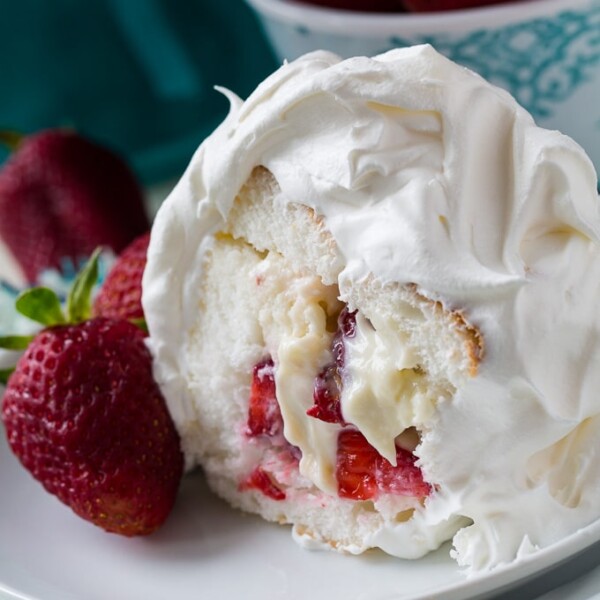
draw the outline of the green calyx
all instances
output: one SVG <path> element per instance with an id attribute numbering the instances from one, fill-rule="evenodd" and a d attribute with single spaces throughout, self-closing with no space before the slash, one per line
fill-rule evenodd
<path id="1" fill-rule="evenodd" d="M 137 319 L 129 319 L 130 322 L 141 330 L 146 334 L 149 334 L 149 330 L 145 319 L 143 318 L 139 318 Z"/>
<path id="2" fill-rule="evenodd" d="M 23 140 L 25 136 L 18 132 L 11 130 L 0 130 L 0 144 L 5 146 L 13 153 L 19 146 Z"/>
<path id="3" fill-rule="evenodd" d="M 18 296 L 15 305 L 18 312 L 30 319 L 46 327 L 65 325 L 76 325 L 92 318 L 92 291 L 98 279 L 98 260 L 102 249 L 97 248 L 76 278 L 69 292 L 64 310 L 58 296 L 53 290 L 43 287 L 36 287 L 25 291 Z M 12 335 L 0 337 L 0 349 L 15 351 L 24 351 L 34 339 L 35 335 L 27 336 Z M 15 368 L 0 369 L 0 384 L 6 385 Z M 129 319 L 132 323 L 148 335 L 148 330 L 145 320 L 141 319 Z"/>
<path id="4" fill-rule="evenodd" d="M 33 338 L 33 336 L 6 336 L 4 337 L 0 336 L 0 348 L 18 351 L 26 349 Z"/>
<path id="5" fill-rule="evenodd" d="M 9 368 L 11 369 L 0 369 L 0 384 L 6 385 L 7 384 L 11 374 L 14 372 L 14 368 Z"/>
<path id="6" fill-rule="evenodd" d="M 98 259 L 101 251 L 98 247 L 93 253 L 89 260 L 80 272 L 74 282 L 67 299 L 67 322 L 71 324 L 79 323 L 89 319 L 91 316 L 92 309 L 91 297 L 93 288 L 97 281 L 98 277 Z"/>
<path id="7" fill-rule="evenodd" d="M 36 287 L 25 291 L 18 296 L 15 306 L 18 312 L 30 319 L 46 327 L 70 324 L 78 324 L 90 318 L 92 310 L 91 294 L 98 277 L 98 259 L 101 251 L 99 247 L 94 252 L 75 280 L 68 296 L 66 306 L 66 315 L 63 309 L 59 298 L 53 290 L 43 287 Z M 7 336 L 0 338 L 0 348 L 17 351 L 26 349 L 35 336 Z M 0 383 L 6 376 L 6 372 L 0 369 Z"/>
<path id="8" fill-rule="evenodd" d="M 63 324 L 66 322 L 58 296 L 54 291 L 43 287 L 36 287 L 25 291 L 19 295 L 16 301 L 16 308 L 18 312 L 30 319 L 43 325 L 48 326 Z"/>

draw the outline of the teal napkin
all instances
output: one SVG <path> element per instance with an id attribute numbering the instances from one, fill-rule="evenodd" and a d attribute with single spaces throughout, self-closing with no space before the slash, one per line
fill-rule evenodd
<path id="1" fill-rule="evenodd" d="M 123 154 L 146 184 L 179 175 L 203 137 L 212 131 L 227 113 L 228 103 L 213 87 L 221 84 L 245 98 L 277 64 L 252 13 L 242 0 L 89 0 L 82 2 L 75 0 L 21 0 L 3 4 L 0 34 L 0 129 L 14 129 L 25 132 L 56 126 L 70 126 Z"/>

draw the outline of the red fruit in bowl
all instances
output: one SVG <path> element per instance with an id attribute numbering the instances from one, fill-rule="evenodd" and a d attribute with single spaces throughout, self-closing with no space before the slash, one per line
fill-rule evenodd
<path id="1" fill-rule="evenodd" d="M 28 346 L 8 380 L 2 404 L 2 415 L 10 447 L 19 460 L 43 486 L 82 517 L 108 531 L 128 536 L 149 534 L 164 522 L 173 506 L 183 470 L 183 460 L 179 439 L 160 390 L 152 376 L 152 359 L 144 341 L 144 333 L 129 321 L 103 318 L 85 320 L 90 300 L 81 300 L 92 289 L 88 279 L 68 301 L 69 317 L 65 318 L 55 295 L 41 287 L 26 293 L 17 302 L 18 308 L 26 315 L 37 318 L 47 326 L 31 340 L 14 337 L 0 338 L 1 346 L 15 348 L 28 342 Z"/>
<path id="2" fill-rule="evenodd" d="M 326 7 L 351 11 L 370 12 L 403 12 L 403 0 L 302 0 L 303 3 L 312 4 Z"/>
<path id="3" fill-rule="evenodd" d="M 95 315 L 113 318 L 120 318 L 130 320 L 140 320 L 144 318 L 143 310 L 141 302 L 142 290 L 142 280 L 147 258 L 147 252 L 150 239 L 149 232 L 135 239 L 121 254 L 111 269 L 98 294 L 94 303 L 93 311 Z"/>
<path id="4" fill-rule="evenodd" d="M 403 0 L 407 10 L 414 12 L 436 12 L 457 10 L 471 8 L 480 7 L 488 5 L 504 3 L 508 0 Z"/>
<path id="5" fill-rule="evenodd" d="M 40 272 L 47 268 L 60 268 L 62 258 L 69 258 L 75 263 L 82 257 L 90 255 L 97 246 L 106 246 L 118 253 L 136 237 L 149 229 L 142 192 L 133 174 L 123 161 L 110 151 L 69 130 L 46 130 L 23 139 L 0 172 L 0 237 L 19 263 L 28 281 L 34 281 Z"/>

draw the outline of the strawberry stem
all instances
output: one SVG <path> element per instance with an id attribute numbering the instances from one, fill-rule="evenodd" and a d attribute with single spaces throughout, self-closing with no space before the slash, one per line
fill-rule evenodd
<path id="1" fill-rule="evenodd" d="M 141 330 L 145 333 L 148 334 L 149 332 L 147 324 L 145 319 L 143 318 L 132 318 L 134 319 L 129 319 L 130 322 Z"/>
<path id="2" fill-rule="evenodd" d="M 27 349 L 30 343 L 33 339 L 33 336 L 5 336 L 0 338 L 0 348 L 8 350 L 13 350 L 18 351 Z"/>
<path id="3" fill-rule="evenodd" d="M 69 293 L 67 300 L 67 314 L 66 318 L 59 298 L 55 291 L 45 287 L 35 287 L 22 292 L 16 299 L 15 306 L 18 312 L 30 319 L 47 327 L 65 324 L 77 324 L 89 319 L 91 315 L 91 294 L 98 277 L 98 260 L 101 249 L 97 248 L 89 260 L 77 277 Z M 31 339 L 24 336 L 9 336 L 0 338 L 0 348 L 15 350 L 21 350 L 26 348 Z"/>
<path id="4" fill-rule="evenodd" d="M 0 143 L 8 148 L 12 153 L 16 150 L 23 140 L 25 136 L 18 132 L 10 130 L 0 130 Z"/>
<path id="5" fill-rule="evenodd" d="M 97 248 L 93 253 L 89 260 L 78 275 L 71 289 L 67 299 L 67 318 L 68 322 L 73 324 L 82 322 L 90 318 L 91 314 L 91 298 L 92 290 L 98 279 L 98 259 L 101 252 L 101 248 Z"/>

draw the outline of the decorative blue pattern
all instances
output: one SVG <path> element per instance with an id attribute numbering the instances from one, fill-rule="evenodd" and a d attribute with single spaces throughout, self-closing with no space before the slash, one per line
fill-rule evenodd
<path id="1" fill-rule="evenodd" d="M 18 314 L 14 307 L 16 298 L 22 290 L 16 288 L 0 279 L 0 335 L 5 335 L 31 333 L 37 329 L 38 325 Z M 42 273 L 36 284 L 51 288 L 58 294 L 60 299 L 64 302 L 76 275 L 85 262 L 83 258 L 77 266 L 71 260 L 65 259 L 61 265 L 61 271 L 55 270 L 48 270 Z M 112 253 L 107 252 L 100 255 L 98 265 L 99 276 L 95 291 L 99 289 L 114 261 Z"/>
<path id="2" fill-rule="evenodd" d="M 564 101 L 600 67 L 600 3 L 595 3 L 586 12 L 566 11 L 551 19 L 541 18 L 496 29 L 475 31 L 460 39 L 454 39 L 449 35 L 402 37 L 392 37 L 389 41 L 391 47 L 406 46 L 423 43 L 429 43 L 449 58 L 477 72 L 490 81 L 508 90 L 536 118 L 545 118 L 553 115 L 553 105 Z"/>

